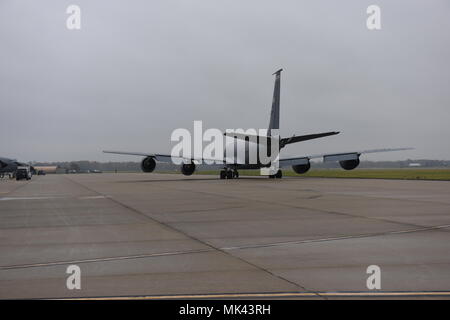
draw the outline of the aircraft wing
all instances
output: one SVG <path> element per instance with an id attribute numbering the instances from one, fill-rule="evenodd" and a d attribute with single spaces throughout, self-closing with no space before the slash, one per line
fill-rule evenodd
<path id="1" fill-rule="evenodd" d="M 342 161 L 349 160 L 357 160 L 361 154 L 385 152 L 411 150 L 414 148 L 386 148 L 384 149 L 375 149 L 360 151 L 337 153 L 322 154 L 280 159 L 279 164 L 280 167 L 288 167 L 294 165 L 308 164 L 310 159 L 323 158 L 324 162 Z M 126 155 L 133 155 L 138 156 L 151 157 L 155 159 L 155 161 L 166 163 L 174 163 L 172 155 L 151 153 L 134 152 L 116 151 L 106 151 L 105 149 L 104 153 L 108 153 Z M 227 164 L 226 163 L 225 159 L 186 158 L 184 157 L 174 157 L 180 159 L 185 163 L 196 163 L 194 164 L 204 163 L 208 164 L 208 162 L 216 164 L 221 163 Z"/>
<path id="2" fill-rule="evenodd" d="M 138 156 L 151 157 L 155 159 L 155 161 L 166 163 L 173 163 L 173 158 L 181 159 L 183 163 L 190 163 L 192 162 L 197 164 L 201 162 L 207 162 L 205 163 L 212 162 L 216 163 L 218 162 L 225 163 L 224 159 L 212 159 L 198 158 L 174 157 L 171 155 L 163 154 L 149 153 L 133 152 L 117 151 L 113 151 L 105 150 L 104 153 L 118 154 L 125 155 L 133 155 Z"/>
<path id="3" fill-rule="evenodd" d="M 323 162 L 343 161 L 348 160 L 354 160 L 358 159 L 361 154 L 371 153 L 388 152 L 396 151 L 411 150 L 415 148 L 385 148 L 383 149 L 375 149 L 369 150 L 348 152 L 313 155 L 310 156 L 296 157 L 280 159 L 279 162 L 280 167 L 286 167 L 294 165 L 298 165 L 307 164 L 310 159 L 323 158 Z"/>

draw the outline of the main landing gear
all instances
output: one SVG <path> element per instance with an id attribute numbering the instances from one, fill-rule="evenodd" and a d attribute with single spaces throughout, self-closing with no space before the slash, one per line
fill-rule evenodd
<path id="1" fill-rule="evenodd" d="M 282 171 L 280 170 L 278 170 L 276 174 L 272 175 L 269 175 L 269 178 L 274 179 L 274 178 L 278 178 L 278 179 L 282 178 Z"/>
<path id="2" fill-rule="evenodd" d="M 224 169 L 220 171 L 220 179 L 230 179 L 239 178 L 239 174 L 237 170 L 236 169 L 230 170 L 232 169 Z"/>
<path id="3" fill-rule="evenodd" d="M 239 172 L 235 169 L 224 169 L 220 171 L 220 179 L 235 179 L 239 178 Z M 282 178 L 282 172 L 283 171 L 279 170 L 273 175 L 269 175 L 269 178 L 273 179 L 277 178 L 278 179 Z"/>

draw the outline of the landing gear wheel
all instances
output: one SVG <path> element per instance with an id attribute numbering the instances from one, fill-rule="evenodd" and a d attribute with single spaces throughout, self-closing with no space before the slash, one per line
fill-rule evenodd
<path id="1" fill-rule="evenodd" d="M 282 178 L 282 172 L 283 171 L 279 170 L 275 173 L 277 174 L 271 175 L 269 175 L 270 180 L 271 179 L 275 179 L 275 178 L 279 179 Z"/>
<path id="2" fill-rule="evenodd" d="M 226 178 L 229 179 L 233 179 L 233 172 L 230 170 L 229 169 L 226 173 Z"/>
<path id="3" fill-rule="evenodd" d="M 233 178 L 239 178 L 239 174 L 237 170 L 234 170 L 233 173 Z"/>
<path id="4" fill-rule="evenodd" d="M 225 170 L 221 170 L 220 173 L 220 179 L 226 179 L 226 171 Z"/>
<path id="5" fill-rule="evenodd" d="M 275 178 L 279 178 L 278 179 L 282 178 L 282 171 L 280 170 L 279 169 L 275 175 Z"/>

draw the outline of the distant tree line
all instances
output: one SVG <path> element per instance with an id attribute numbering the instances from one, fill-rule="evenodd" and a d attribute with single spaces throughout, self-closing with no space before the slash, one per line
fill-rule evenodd
<path id="1" fill-rule="evenodd" d="M 413 160 L 410 159 L 402 161 L 362 161 L 358 167 L 359 168 L 407 168 L 411 167 L 411 164 L 416 165 L 423 168 L 435 168 L 450 167 L 450 161 L 444 160 L 435 160 L 423 159 Z M 315 162 L 312 167 L 319 168 L 340 168 L 339 162 L 322 163 L 324 162 Z"/>
<path id="2" fill-rule="evenodd" d="M 106 172 L 137 172 L 141 171 L 140 162 L 101 162 L 84 160 L 82 161 L 58 162 L 37 162 L 33 164 L 36 166 L 56 166 L 67 171 L 72 170 L 79 172 L 87 172 L 91 170 L 100 170 Z M 411 159 L 403 161 L 361 161 L 359 168 L 409 168 L 411 163 L 421 165 L 418 167 L 427 168 L 435 168 L 450 167 L 450 161 L 442 160 L 430 160 L 426 159 L 410 160 Z M 155 171 L 178 171 L 180 167 L 172 164 L 158 163 Z M 339 163 L 335 162 L 329 163 L 324 163 L 320 161 L 312 164 L 312 168 L 340 168 Z M 211 170 L 208 166 L 202 165 L 197 168 L 200 170 Z"/>
<path id="3" fill-rule="evenodd" d="M 125 172 L 133 172 L 140 171 L 140 162 L 105 162 L 89 161 L 83 160 L 81 161 L 59 162 L 38 162 L 33 164 L 36 166 L 56 166 L 59 168 L 68 170 L 73 170 L 77 172 L 86 172 L 90 170 L 112 171 Z"/>

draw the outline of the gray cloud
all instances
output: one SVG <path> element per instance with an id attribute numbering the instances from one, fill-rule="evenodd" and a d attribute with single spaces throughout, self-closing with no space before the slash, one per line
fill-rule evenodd
<path id="1" fill-rule="evenodd" d="M 297 155 L 386 147 L 415 146 L 415 151 L 372 155 L 366 159 L 375 160 L 417 158 L 450 159 L 448 140 L 450 136 L 450 96 L 449 87 L 450 27 L 448 1 L 376 1 L 382 11 L 382 31 L 368 31 L 365 26 L 367 6 L 373 1 L 237 1 L 175 0 L 155 1 L 21 1 L 5 0 L 0 3 L 0 106 L 2 121 L 0 128 L 1 154 L 25 160 L 67 160 L 80 159 L 99 160 L 138 159 L 102 154 L 101 149 L 117 149 L 139 151 L 170 152 L 170 134 L 176 127 L 192 128 L 193 120 L 203 120 L 205 127 L 230 128 L 267 126 L 273 86 L 272 72 L 282 66 L 281 131 L 284 135 L 339 130 L 341 135 L 289 146 L 284 154 Z M 66 9 L 69 4 L 78 4 L 82 11 L 82 30 L 70 31 L 65 28 Z"/>

